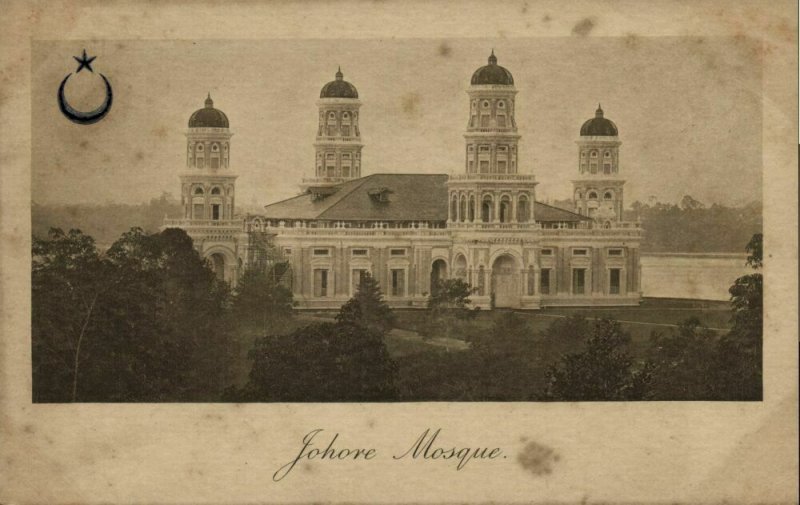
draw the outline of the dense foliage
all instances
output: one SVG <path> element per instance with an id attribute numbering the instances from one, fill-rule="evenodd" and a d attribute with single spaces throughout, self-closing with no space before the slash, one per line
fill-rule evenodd
<path id="1" fill-rule="evenodd" d="M 152 236 L 135 227 L 115 242 L 105 255 L 100 255 L 91 238 L 76 229 L 66 233 L 59 229 L 51 230 L 47 239 L 34 238 L 32 278 L 33 315 L 32 326 L 34 401 L 186 401 L 204 399 L 223 387 L 229 358 L 226 319 L 227 285 L 219 282 L 192 246 L 191 240 L 182 230 L 170 229 Z"/>
<path id="2" fill-rule="evenodd" d="M 249 356 L 253 362 L 248 382 L 241 390 L 230 390 L 225 399 L 241 401 L 320 402 L 347 401 L 390 401 L 396 399 L 396 365 L 388 353 L 384 340 L 393 320 L 393 314 L 384 300 L 377 281 L 365 274 L 354 297 L 341 307 L 335 323 L 326 322 L 308 325 L 284 335 L 267 335 L 258 339 Z"/>

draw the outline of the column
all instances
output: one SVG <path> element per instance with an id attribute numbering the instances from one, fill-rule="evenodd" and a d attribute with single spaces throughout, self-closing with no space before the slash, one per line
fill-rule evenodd
<path id="1" fill-rule="evenodd" d="M 516 192 L 512 192 L 512 197 L 511 195 L 512 200 L 511 217 L 510 222 L 512 223 L 516 223 L 517 221 L 517 205 L 518 195 L 519 195 L 518 191 L 514 191 Z"/>
<path id="2" fill-rule="evenodd" d="M 500 197 L 498 193 L 494 191 L 493 195 L 494 213 L 493 218 L 493 222 L 497 223 L 498 221 L 499 223 L 500 215 Z"/>

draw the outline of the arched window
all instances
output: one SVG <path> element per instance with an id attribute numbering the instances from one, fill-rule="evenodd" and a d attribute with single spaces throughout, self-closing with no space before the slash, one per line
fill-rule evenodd
<path id="1" fill-rule="evenodd" d="M 229 148 L 228 143 L 224 143 L 223 146 L 223 151 L 227 153 Z"/>
<path id="2" fill-rule="evenodd" d="M 329 112 L 328 116 L 329 120 L 334 120 L 336 119 L 336 115 L 335 112 Z"/>
<path id="3" fill-rule="evenodd" d="M 607 200 L 612 200 L 613 198 L 613 193 L 610 191 L 606 191 L 604 194 L 604 199 Z"/>
<path id="4" fill-rule="evenodd" d="M 498 108 L 502 109 L 505 108 L 505 102 L 501 100 L 497 103 Z"/>
<path id="5" fill-rule="evenodd" d="M 202 187 L 197 187 L 196 189 L 195 187 L 194 194 L 197 195 L 203 195 L 204 193 L 204 191 Z"/>
<path id="6" fill-rule="evenodd" d="M 481 218 L 482 222 L 489 222 L 492 220 L 493 208 L 493 200 L 491 196 L 487 195 L 483 199 L 481 206 Z"/>
<path id="7" fill-rule="evenodd" d="M 219 146 L 217 143 L 213 143 L 211 147 L 212 152 L 219 152 Z"/>
<path id="8" fill-rule="evenodd" d="M 581 154 L 581 158 L 585 158 L 586 156 L 586 151 L 582 151 Z"/>
<path id="9" fill-rule="evenodd" d="M 530 209 L 529 211 L 528 199 L 526 195 L 520 195 L 517 204 L 517 222 L 527 222 L 529 217 Z"/>
<path id="10" fill-rule="evenodd" d="M 590 191 L 588 194 L 588 199 L 593 200 L 597 200 L 598 196 L 596 192 L 594 191 Z"/>
<path id="11" fill-rule="evenodd" d="M 501 223 L 508 223 L 511 219 L 511 201 L 509 196 L 505 195 L 500 199 L 500 207 L 499 211 L 500 213 L 499 217 Z"/>
<path id="12" fill-rule="evenodd" d="M 451 202 L 450 215 L 450 219 L 451 221 L 456 222 L 458 218 L 458 200 L 456 195 L 453 195 Z"/>
<path id="13" fill-rule="evenodd" d="M 203 152 L 204 150 L 204 145 L 202 143 L 198 143 L 196 148 L 197 152 Z"/>
<path id="14" fill-rule="evenodd" d="M 475 220 L 475 200 L 474 196 L 469 196 L 469 201 L 468 218 L 471 223 Z"/>
<path id="15" fill-rule="evenodd" d="M 347 112 L 344 112 L 342 115 L 342 119 L 345 120 L 349 120 L 350 116 L 351 115 Z"/>
<path id="16" fill-rule="evenodd" d="M 605 151 L 604 153 L 604 157 L 606 158 L 610 158 L 611 156 L 611 152 L 609 151 Z"/>
<path id="17" fill-rule="evenodd" d="M 489 106 L 489 102 L 485 100 L 484 100 L 482 104 L 483 108 L 488 108 Z"/>
<path id="18" fill-rule="evenodd" d="M 598 154 L 599 153 L 595 150 L 592 150 L 590 156 L 593 158 L 597 158 Z"/>
<path id="19" fill-rule="evenodd" d="M 466 222 L 467 220 L 467 201 L 466 196 L 462 195 L 460 201 L 460 221 L 462 222 Z"/>
<path id="20" fill-rule="evenodd" d="M 219 187 L 214 187 L 211 191 L 211 195 L 220 195 L 221 193 L 221 191 Z"/>

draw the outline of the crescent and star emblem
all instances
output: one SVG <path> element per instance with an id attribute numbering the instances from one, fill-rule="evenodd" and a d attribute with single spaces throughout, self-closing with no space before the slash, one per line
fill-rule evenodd
<path id="1" fill-rule="evenodd" d="M 102 104 L 96 109 L 86 112 L 80 111 L 72 107 L 68 102 L 64 94 L 64 89 L 68 80 L 73 74 L 69 73 L 62 81 L 59 87 L 57 96 L 59 107 L 63 115 L 73 122 L 78 124 L 87 125 L 95 123 L 99 121 L 108 114 L 113 102 L 113 92 L 110 84 L 107 78 L 101 73 L 97 74 L 104 80 L 106 91 L 106 95 Z M 78 70 L 74 73 L 78 73 L 85 68 L 90 72 L 94 73 L 91 65 L 97 56 L 88 57 L 85 48 L 81 57 L 73 57 L 79 64 Z"/>

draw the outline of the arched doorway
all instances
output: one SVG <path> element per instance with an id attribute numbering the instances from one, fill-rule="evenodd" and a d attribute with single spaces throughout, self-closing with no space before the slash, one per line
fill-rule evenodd
<path id="1" fill-rule="evenodd" d="M 215 274 L 217 280 L 221 281 L 225 281 L 225 260 L 224 256 L 220 253 L 215 253 L 210 255 L 208 259 L 211 264 L 211 267 Z"/>
<path id="2" fill-rule="evenodd" d="M 433 290 L 437 282 L 437 281 L 447 279 L 447 264 L 445 260 L 441 259 L 436 259 L 432 264 L 430 278 L 430 282 L 431 290 Z"/>
<path id="3" fill-rule="evenodd" d="M 496 259 L 492 266 L 492 277 L 491 288 L 495 298 L 494 303 L 495 307 L 515 307 L 519 306 L 519 269 L 516 260 L 511 256 L 507 254 L 503 254 Z"/>
<path id="4" fill-rule="evenodd" d="M 466 259 L 463 254 L 458 254 L 453 263 L 453 271 L 454 277 L 458 278 L 464 281 L 468 281 L 467 268 L 467 263 Z"/>

